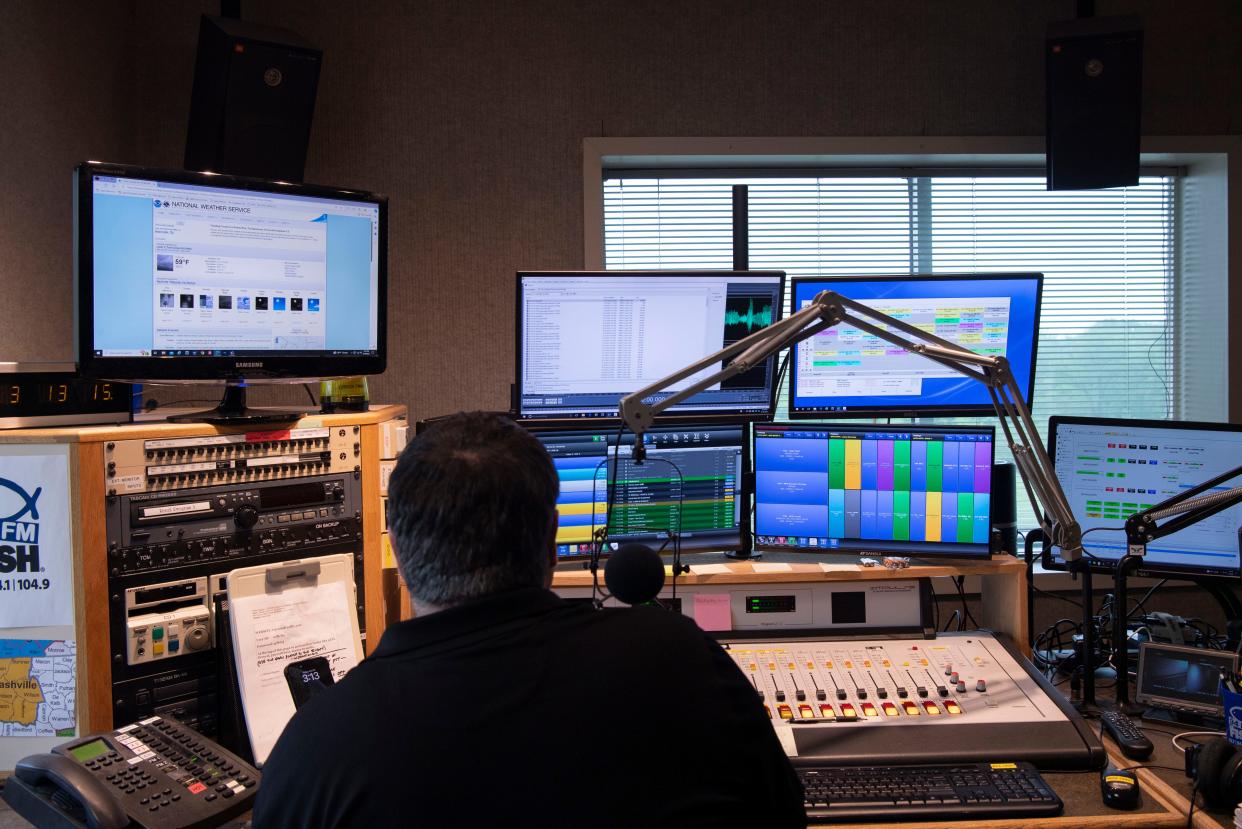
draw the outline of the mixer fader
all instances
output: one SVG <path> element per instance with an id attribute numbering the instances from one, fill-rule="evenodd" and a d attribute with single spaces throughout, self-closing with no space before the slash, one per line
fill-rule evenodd
<path id="1" fill-rule="evenodd" d="M 816 762 L 869 762 L 986 760 L 1003 757 L 1025 759 L 1043 766 L 1090 768 L 1098 764 L 1099 743 L 1065 701 L 1023 659 L 990 633 L 944 634 L 935 639 L 804 640 L 798 641 L 739 640 L 725 643 L 732 658 L 753 685 L 776 729 L 789 729 L 782 742 L 799 757 L 811 757 Z"/>

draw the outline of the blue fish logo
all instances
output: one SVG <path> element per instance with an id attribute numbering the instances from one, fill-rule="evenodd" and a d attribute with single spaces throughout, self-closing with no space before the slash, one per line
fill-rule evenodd
<path id="1" fill-rule="evenodd" d="M 28 513 L 33 520 L 38 521 L 39 515 L 36 502 L 42 491 L 42 487 L 37 487 L 33 494 L 28 493 L 15 482 L 0 477 L 0 489 L 8 489 L 17 495 L 24 505 L 14 513 L 4 518 L 0 518 L 0 521 L 16 521 Z"/>

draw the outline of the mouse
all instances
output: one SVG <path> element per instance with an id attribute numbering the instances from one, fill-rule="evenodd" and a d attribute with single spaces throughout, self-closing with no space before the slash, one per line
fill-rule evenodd
<path id="1" fill-rule="evenodd" d="M 1100 780 L 1101 792 L 1103 803 L 1112 808 L 1126 810 L 1133 809 L 1138 806 L 1140 787 L 1136 773 L 1131 770 L 1119 769 L 1110 765 L 1103 770 Z"/>

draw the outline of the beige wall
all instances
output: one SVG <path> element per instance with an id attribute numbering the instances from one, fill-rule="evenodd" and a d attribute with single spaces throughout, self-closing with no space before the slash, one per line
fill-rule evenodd
<path id="1" fill-rule="evenodd" d="M 124 155 L 132 144 L 135 102 L 130 89 L 131 8 L 126 3 L 109 10 L 106 4 L 20 2 L 0 6 L 0 192 L 0 360 L 72 360 L 72 266 L 71 169 L 82 159 Z"/>
<path id="2" fill-rule="evenodd" d="M 523 0 L 341 3 L 324 0 L 246 0 L 246 17 L 297 30 L 326 51 L 308 164 L 308 180 L 381 190 L 391 196 L 390 370 L 372 383 L 376 399 L 408 403 L 418 418 L 465 407 L 506 408 L 513 371 L 513 272 L 521 268 L 570 268 L 582 265 L 581 141 L 588 136 L 906 136 L 1040 135 L 1044 119 L 1042 43 L 1046 21 L 1073 17 L 1074 0 L 626 0 Z M 5 304 L 21 322 L 0 329 L 0 359 L 70 356 L 68 168 L 82 156 L 177 166 L 181 160 L 199 10 L 215 11 L 217 4 L 147 0 L 112 5 L 114 20 L 90 2 L 58 3 L 59 17 L 32 0 L 8 5 L 0 69 L 0 148 L 8 185 L 0 195 L 0 276 Z M 1144 133 L 1165 135 L 1242 133 L 1242 6 L 1232 0 L 1099 0 L 1099 14 L 1138 11 L 1145 21 Z M 15 121 L 30 137 L 12 135 Z"/>

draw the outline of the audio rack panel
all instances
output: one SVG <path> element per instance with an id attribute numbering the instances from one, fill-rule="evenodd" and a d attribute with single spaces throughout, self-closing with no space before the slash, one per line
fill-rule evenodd
<path id="1" fill-rule="evenodd" d="M 110 495 L 180 490 L 187 487 L 278 480 L 320 474 L 359 471 L 361 449 L 359 425 L 261 431 L 192 437 L 120 440 L 105 444 L 105 484 Z"/>
<path id="2" fill-rule="evenodd" d="M 215 735 L 223 704 L 234 692 L 221 671 L 222 643 L 216 641 L 217 611 L 227 588 L 226 573 L 238 567 L 344 552 L 354 555 L 356 584 L 363 585 L 362 484 L 354 471 L 306 476 L 289 469 L 290 477 L 211 486 L 195 486 L 108 496 L 105 517 L 107 550 L 113 721 L 132 721 L 154 715 L 173 717 L 208 735 Z M 358 590 L 359 629 L 365 631 L 364 591 Z"/>

